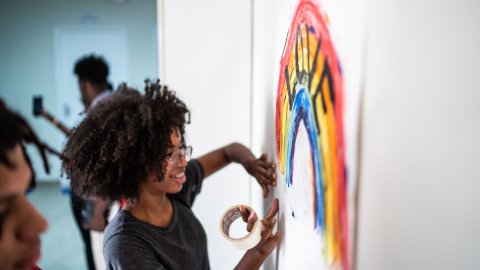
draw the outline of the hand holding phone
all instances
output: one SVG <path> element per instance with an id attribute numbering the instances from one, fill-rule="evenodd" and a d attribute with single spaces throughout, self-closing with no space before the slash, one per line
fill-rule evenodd
<path id="1" fill-rule="evenodd" d="M 70 136 L 71 130 L 64 125 L 56 118 L 46 110 L 43 107 L 43 97 L 40 95 L 35 95 L 37 96 L 33 96 L 33 115 L 38 116 L 36 117 L 40 116 L 44 118 L 54 125 L 54 126 L 62 131 L 66 136 Z"/>
<path id="2" fill-rule="evenodd" d="M 38 116 L 40 115 L 43 109 L 43 97 L 38 95 L 37 96 L 33 96 L 33 115 Z"/>

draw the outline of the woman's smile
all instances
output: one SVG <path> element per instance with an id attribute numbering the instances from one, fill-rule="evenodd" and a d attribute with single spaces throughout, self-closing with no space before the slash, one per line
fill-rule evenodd
<path id="1" fill-rule="evenodd" d="M 181 172 L 181 173 L 174 175 L 173 174 L 170 178 L 174 180 L 176 182 L 180 184 L 183 184 L 186 180 L 186 178 L 184 172 Z"/>

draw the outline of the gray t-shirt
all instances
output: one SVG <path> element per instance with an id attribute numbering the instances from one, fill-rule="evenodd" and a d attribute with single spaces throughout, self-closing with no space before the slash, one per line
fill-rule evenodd
<path id="1" fill-rule="evenodd" d="M 104 236 L 104 246 L 103 250 L 106 263 L 108 269 L 140 269 L 144 270 L 157 269 L 210 269 L 207 250 L 207 241 L 205 232 L 202 226 L 192 212 L 191 207 L 196 196 L 200 192 L 204 174 L 202 166 L 197 160 L 190 160 L 185 172 L 187 180 L 180 192 L 169 196 L 173 203 L 173 216 L 170 225 L 165 228 L 159 227 L 143 222 L 126 211 L 121 210 L 107 226 Z"/>

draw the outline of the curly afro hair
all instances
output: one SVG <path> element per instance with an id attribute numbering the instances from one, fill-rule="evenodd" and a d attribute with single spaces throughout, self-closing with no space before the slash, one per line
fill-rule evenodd
<path id="1" fill-rule="evenodd" d="M 147 79 L 144 94 L 125 85 L 119 87 L 105 104 L 99 105 L 92 109 L 85 118 L 73 131 L 66 144 L 64 155 L 70 160 L 62 163 L 63 170 L 70 179 L 73 192 L 80 195 L 100 197 L 104 199 L 117 200 L 121 198 L 132 199 L 138 199 L 140 186 L 151 172 L 157 173 L 159 179 L 163 178 L 165 171 L 167 152 L 172 145 L 170 139 L 171 132 L 178 129 L 183 139 L 186 119 L 189 112 L 185 104 L 176 96 L 174 92 L 156 82 L 151 84 Z"/>

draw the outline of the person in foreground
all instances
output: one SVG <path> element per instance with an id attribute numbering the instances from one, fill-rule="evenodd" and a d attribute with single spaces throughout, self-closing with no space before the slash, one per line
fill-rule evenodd
<path id="1" fill-rule="evenodd" d="M 276 185 L 275 165 L 264 155 L 258 159 L 243 145 L 234 143 L 206 154 L 197 159 L 189 160 L 192 148 L 186 145 L 184 130 L 187 116 L 189 112 L 185 104 L 171 91 L 157 82 L 146 86 L 144 95 L 125 86 L 115 92 L 105 106 L 94 108 L 72 133 L 64 150 L 64 154 L 71 161 L 63 164 L 63 169 L 72 181 L 73 192 L 88 194 L 111 200 L 126 198 L 127 202 L 108 225 L 105 231 L 103 252 L 108 269 L 210 269 L 207 248 L 207 241 L 205 231 L 191 209 L 195 199 L 201 190 L 202 180 L 233 161 L 242 164 L 249 173 L 255 177 L 264 190 L 264 196 L 268 195 L 269 187 Z M 258 269 L 265 259 L 275 247 L 280 237 L 280 233 L 271 233 L 276 222 L 275 216 L 278 210 L 278 200 L 274 200 L 272 207 L 263 221 L 264 228 L 261 241 L 254 247 L 246 252 L 236 269 Z M 243 211 L 248 230 L 252 228 L 256 215 Z"/>
<path id="2" fill-rule="evenodd" d="M 45 170 L 49 171 L 45 152 L 53 150 L 41 142 L 23 118 L 6 107 L 0 98 L 0 214 L 0 269 L 4 270 L 17 269 L 40 269 L 35 265 L 40 258 L 40 234 L 47 229 L 47 222 L 29 201 L 27 197 L 27 192 L 32 190 L 35 184 L 35 177 L 24 143 L 32 143 L 36 145 L 43 159 Z"/>

